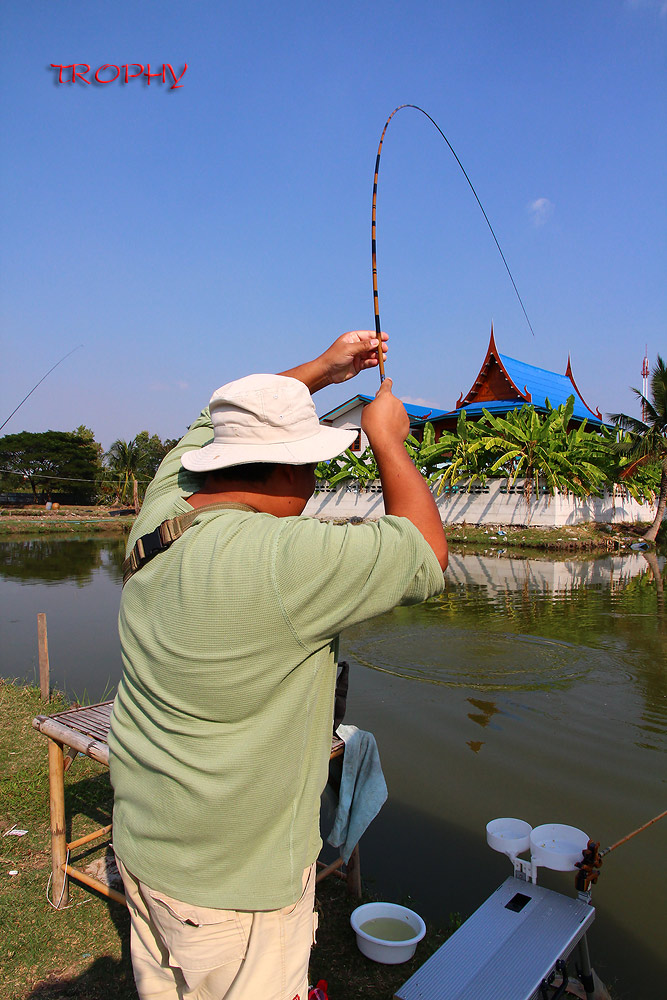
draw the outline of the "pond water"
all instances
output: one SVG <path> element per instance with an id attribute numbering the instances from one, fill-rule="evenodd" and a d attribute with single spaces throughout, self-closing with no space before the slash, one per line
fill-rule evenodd
<path id="1" fill-rule="evenodd" d="M 428 920 L 445 923 L 450 913 L 470 914 L 511 872 L 509 860 L 486 847 L 485 824 L 494 817 L 515 816 L 536 825 L 553 822 L 575 825 L 607 847 L 667 808 L 667 625 L 663 591 L 664 559 L 640 554 L 583 560 L 452 554 L 444 594 L 418 607 L 399 609 L 344 634 L 340 654 L 352 664 L 346 721 L 376 733 L 389 790 L 389 801 L 362 840 L 362 872 L 372 891 L 415 908 Z M 37 677 L 36 614 L 47 612 L 52 681 L 73 695 L 94 700 L 112 696 L 120 671 L 116 621 L 121 585 L 122 540 L 49 540 L 0 542 L 0 669 L 3 676 Z M 592 897 L 598 913 L 589 938 L 594 965 L 619 1000 L 637 1000 L 662 995 L 667 976 L 665 921 L 667 817 L 608 855 Z M 573 875 L 540 870 L 539 882 L 566 893 L 573 892 Z"/>

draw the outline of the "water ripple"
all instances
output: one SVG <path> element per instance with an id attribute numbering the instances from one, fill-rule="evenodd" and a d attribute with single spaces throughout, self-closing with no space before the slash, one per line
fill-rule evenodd
<path id="1" fill-rule="evenodd" d="M 523 634 L 446 627 L 415 630 L 398 626 L 383 636 L 357 637 L 348 641 L 349 652 L 363 665 L 404 678 L 451 687 L 469 687 L 481 690 L 532 690 L 564 688 L 583 679 L 602 666 L 602 660 L 608 666 L 609 656 L 597 650 L 574 645 L 564 641 Z"/>

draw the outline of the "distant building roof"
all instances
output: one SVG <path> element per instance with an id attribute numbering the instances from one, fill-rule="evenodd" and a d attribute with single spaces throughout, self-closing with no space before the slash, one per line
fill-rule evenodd
<path id="1" fill-rule="evenodd" d="M 330 422 L 341 416 L 345 413 L 359 405 L 365 405 L 371 402 L 374 397 L 359 394 L 349 400 L 341 404 L 333 410 L 329 411 L 320 417 L 320 422 Z M 404 403 L 407 413 L 411 420 L 416 422 L 429 420 L 444 415 L 446 411 L 441 409 L 430 408 L 410 403 Z"/>

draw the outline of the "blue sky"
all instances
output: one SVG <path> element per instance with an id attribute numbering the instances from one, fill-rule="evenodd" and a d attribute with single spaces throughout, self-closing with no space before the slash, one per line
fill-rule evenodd
<path id="1" fill-rule="evenodd" d="M 666 353 L 666 3 L 659 0 L 449 0 L 445 2 L 269 2 L 11 0 L 1 9 L 1 330 L 0 423 L 50 366 L 77 344 L 84 345 L 41 385 L 3 431 L 67 429 L 86 423 L 104 445 L 146 429 L 163 437 L 179 435 L 221 383 L 254 371 L 278 371 L 314 355 L 343 330 L 373 327 L 370 251 L 370 204 L 376 147 L 386 118 L 398 103 L 418 103 L 440 124 L 470 175 L 507 257 L 535 331 L 532 337 L 486 224 L 452 156 L 432 125 L 416 111 L 402 110 L 390 124 L 383 152 L 378 195 L 378 273 L 382 323 L 392 339 L 388 370 L 399 396 L 448 409 L 471 386 L 486 349 L 492 320 L 500 352 L 563 373 L 569 351 L 579 388 L 593 408 L 638 412 L 628 385 L 641 385 L 641 357 Z M 49 65 L 76 61 L 95 69 L 104 64 L 189 65 L 177 91 L 161 83 L 59 84 Z M 316 399 L 321 413 L 354 394 L 376 390 L 376 374 L 366 374 L 351 385 L 327 390 Z"/>

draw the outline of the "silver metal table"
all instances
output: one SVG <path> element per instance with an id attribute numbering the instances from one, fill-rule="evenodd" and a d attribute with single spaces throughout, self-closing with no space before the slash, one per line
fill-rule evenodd
<path id="1" fill-rule="evenodd" d="M 550 975 L 559 959 L 565 959 L 580 941 L 594 920 L 595 909 L 589 904 L 511 875 L 395 994 L 395 1000 L 500 1000 L 531 1000 L 538 997 L 541 983 Z"/>

